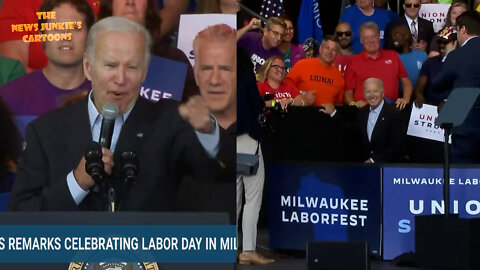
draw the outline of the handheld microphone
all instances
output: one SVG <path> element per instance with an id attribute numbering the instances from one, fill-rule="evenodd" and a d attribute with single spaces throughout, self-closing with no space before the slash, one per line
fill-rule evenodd
<path id="1" fill-rule="evenodd" d="M 118 106 L 116 104 L 108 103 L 110 104 L 105 104 L 102 109 L 102 114 L 103 118 L 101 126 L 99 142 L 101 146 L 110 149 L 111 145 L 111 142 L 113 134 L 115 122 L 115 118 L 118 116 L 119 112 Z"/>

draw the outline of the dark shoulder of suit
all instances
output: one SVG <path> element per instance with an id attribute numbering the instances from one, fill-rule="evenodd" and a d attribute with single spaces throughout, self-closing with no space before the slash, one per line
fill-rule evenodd
<path id="1" fill-rule="evenodd" d="M 430 21 L 420 17 L 418 17 L 419 23 L 420 25 L 420 23 L 424 23 L 425 25 L 432 26 L 433 29 L 433 23 Z"/>
<path id="2" fill-rule="evenodd" d="M 480 37 L 476 37 L 471 39 L 463 46 L 453 51 L 449 54 L 447 58 L 447 62 L 449 62 L 449 68 L 456 71 L 456 76 L 453 88 L 465 87 L 469 87 L 480 88 Z M 448 58 L 452 57 L 452 59 Z"/>
<path id="3" fill-rule="evenodd" d="M 386 113 L 391 113 L 395 115 L 400 115 L 401 113 L 401 111 L 400 110 L 396 108 L 394 104 L 384 103 L 384 109 Z"/>
<path id="4" fill-rule="evenodd" d="M 80 101 L 70 106 L 62 107 L 46 113 L 40 116 L 29 124 L 36 127 L 41 127 L 42 131 L 48 134 L 59 134 L 59 127 L 63 127 L 65 123 L 73 119 L 78 119 L 82 118 L 88 120 L 88 116 L 85 117 L 84 114 L 87 113 L 88 115 L 87 98 L 85 98 Z M 86 121 L 74 123 L 85 127 L 88 127 L 89 123 L 90 122 Z"/>
<path id="5" fill-rule="evenodd" d="M 419 32 L 423 36 L 419 38 L 424 40 L 428 43 L 430 43 L 435 35 L 434 29 L 433 27 L 433 23 L 430 21 L 419 17 L 418 19 L 419 23 L 419 27 L 423 28 L 423 30 Z M 429 49 L 429 47 L 426 48 Z"/>
<path id="6" fill-rule="evenodd" d="M 406 125 L 408 121 L 407 121 L 409 117 L 409 113 L 407 113 L 406 109 L 402 110 L 400 110 L 393 104 L 384 104 L 384 115 L 390 118 L 391 118 L 391 122 L 392 124 L 390 132 L 393 132 L 389 135 L 392 135 L 401 140 L 403 140 L 405 136 L 406 132 Z"/>

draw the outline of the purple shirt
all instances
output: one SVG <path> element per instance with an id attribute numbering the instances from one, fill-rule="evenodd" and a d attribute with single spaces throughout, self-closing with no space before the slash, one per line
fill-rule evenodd
<path id="1" fill-rule="evenodd" d="M 0 96 L 6 104 L 9 109 L 22 136 L 24 136 L 26 125 L 31 121 L 43 114 L 63 106 L 65 102 L 72 96 L 81 92 L 88 92 L 91 88 L 91 83 L 87 79 L 77 88 L 66 90 L 59 88 L 50 83 L 44 75 L 42 70 L 38 70 L 12 81 L 0 88 Z"/>
<path id="2" fill-rule="evenodd" d="M 298 44 L 293 44 L 292 42 L 291 46 L 290 51 L 291 49 L 290 62 L 290 69 L 287 70 L 288 73 L 292 67 L 300 60 L 305 59 L 305 54 L 303 46 Z"/>
<path id="3" fill-rule="evenodd" d="M 273 56 L 278 56 L 283 58 L 283 55 L 278 47 L 272 48 L 268 50 L 264 50 L 262 43 L 262 34 L 257 32 L 246 32 L 241 38 L 238 42 L 237 46 L 245 49 L 249 56 L 254 66 L 254 72 L 258 73 L 259 69 L 265 62 L 269 58 Z"/>

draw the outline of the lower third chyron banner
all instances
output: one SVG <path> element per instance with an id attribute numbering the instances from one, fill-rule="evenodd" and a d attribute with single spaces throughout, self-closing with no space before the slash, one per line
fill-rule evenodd
<path id="1" fill-rule="evenodd" d="M 236 226 L 228 225 L 181 225 L 177 226 L 167 225 L 66 225 L 0 225 L 0 262 L 37 262 L 108 262 L 129 261 L 133 262 L 198 263 L 228 263 L 236 261 Z"/>
<path id="2" fill-rule="evenodd" d="M 415 231 L 414 216 L 419 215 L 438 215 L 444 213 L 443 190 L 443 172 L 442 168 L 384 167 L 384 199 L 383 219 L 384 249 L 384 259 L 390 260 L 405 252 L 414 251 L 415 243 Z M 450 208 L 452 212 L 464 218 L 480 218 L 480 169 L 474 168 L 452 168 L 450 174 Z"/>
<path id="3" fill-rule="evenodd" d="M 380 167 L 376 166 L 350 165 L 312 165 L 285 163 L 274 163 L 267 166 L 269 186 L 268 202 L 269 212 L 269 239 L 271 248 L 305 250 L 307 242 L 316 240 L 323 241 L 368 241 L 372 254 L 381 255 L 381 184 Z"/>

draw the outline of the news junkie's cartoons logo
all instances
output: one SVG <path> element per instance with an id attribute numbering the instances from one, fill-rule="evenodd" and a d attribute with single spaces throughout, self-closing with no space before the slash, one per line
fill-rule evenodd
<path id="1" fill-rule="evenodd" d="M 47 22 L 43 23 L 17 24 L 11 24 L 11 31 L 14 33 L 28 32 L 30 34 L 25 34 L 22 38 L 23 41 L 28 43 L 31 42 L 59 41 L 67 40 L 67 41 L 72 39 L 72 35 L 71 31 L 78 30 L 82 29 L 82 21 L 73 21 L 71 22 Z M 42 20 L 56 20 L 56 12 L 36 12 L 37 19 Z M 32 34 L 32 32 L 37 32 L 37 34 Z"/>
<path id="2" fill-rule="evenodd" d="M 68 270 L 159 270 L 158 264 L 152 262 L 148 263 L 134 263 L 116 262 L 112 263 L 112 262 L 104 263 L 70 263 Z"/>

